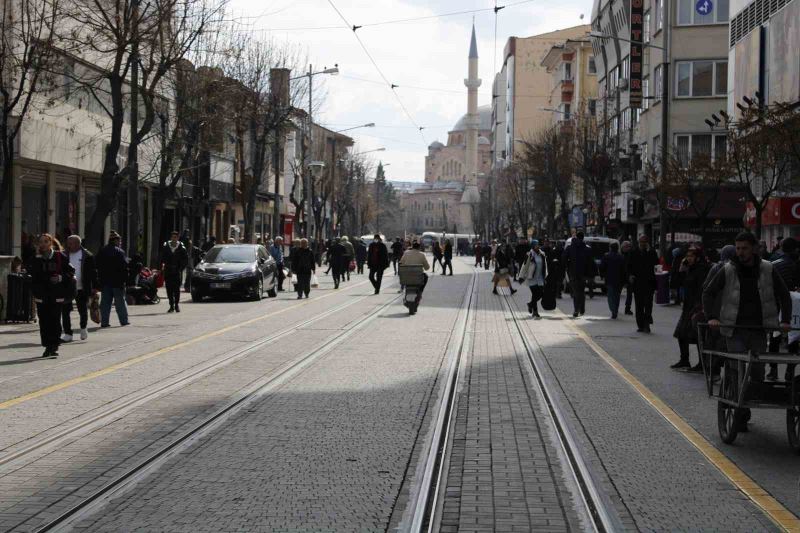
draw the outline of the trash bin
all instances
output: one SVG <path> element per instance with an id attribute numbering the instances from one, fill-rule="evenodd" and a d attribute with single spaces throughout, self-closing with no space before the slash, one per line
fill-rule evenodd
<path id="1" fill-rule="evenodd" d="M 656 304 L 661 305 L 670 305 L 669 272 L 656 273 Z"/>
<path id="2" fill-rule="evenodd" d="M 31 281 L 31 276 L 27 274 L 17 273 L 11 273 L 7 275 L 8 289 L 8 294 L 6 310 L 6 321 L 11 322 L 29 322 L 33 319 L 32 304 Z"/>

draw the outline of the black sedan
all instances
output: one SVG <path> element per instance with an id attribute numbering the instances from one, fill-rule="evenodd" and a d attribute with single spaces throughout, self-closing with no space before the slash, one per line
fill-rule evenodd
<path id="1" fill-rule="evenodd" d="M 277 288 L 276 265 L 274 260 L 263 246 L 252 244 L 226 244 L 215 246 L 208 251 L 202 261 L 193 269 L 191 284 L 191 296 L 193 301 L 199 302 L 206 296 L 238 295 L 260 300 L 266 290 L 268 297 L 275 297 Z"/>

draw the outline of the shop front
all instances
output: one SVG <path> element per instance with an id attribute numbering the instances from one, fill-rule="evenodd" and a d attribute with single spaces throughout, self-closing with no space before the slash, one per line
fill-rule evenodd
<path id="1" fill-rule="evenodd" d="M 765 241 L 770 251 L 777 245 L 779 238 L 788 237 L 800 238 L 800 197 L 774 197 L 767 200 L 767 204 L 762 214 L 762 231 L 761 240 Z M 755 230 L 756 222 L 756 212 L 752 203 L 748 202 L 745 214 L 745 224 L 750 230 Z"/>

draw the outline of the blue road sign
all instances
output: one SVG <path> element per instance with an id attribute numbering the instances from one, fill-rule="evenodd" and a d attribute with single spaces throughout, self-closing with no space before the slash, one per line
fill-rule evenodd
<path id="1" fill-rule="evenodd" d="M 698 0 L 695 7 L 697 14 L 704 16 L 709 15 L 713 10 L 713 4 L 712 0 Z"/>

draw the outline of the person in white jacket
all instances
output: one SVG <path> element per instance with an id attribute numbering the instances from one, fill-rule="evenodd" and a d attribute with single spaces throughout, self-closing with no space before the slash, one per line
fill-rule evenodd
<path id="1" fill-rule="evenodd" d="M 528 253 L 525 262 L 520 270 L 519 277 L 521 283 L 527 282 L 531 293 L 531 301 L 527 304 L 529 313 L 533 315 L 534 319 L 540 319 L 537 302 L 542 299 L 544 292 L 544 288 L 547 277 L 547 263 L 545 254 L 540 249 L 538 240 L 531 240 L 531 249 Z"/>

